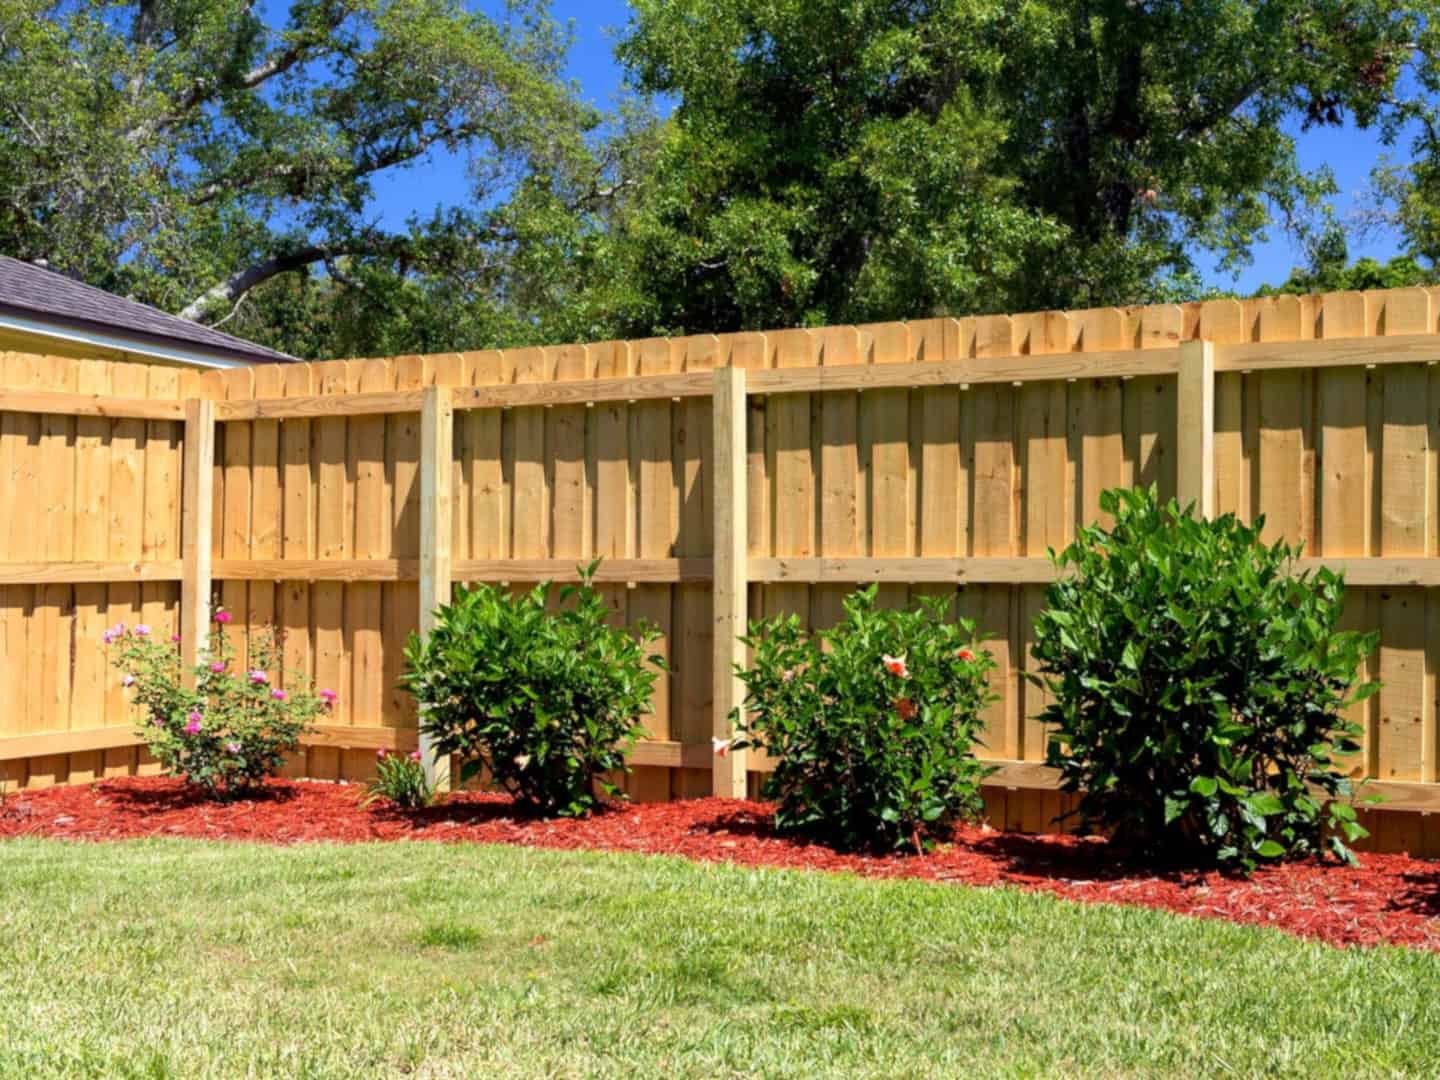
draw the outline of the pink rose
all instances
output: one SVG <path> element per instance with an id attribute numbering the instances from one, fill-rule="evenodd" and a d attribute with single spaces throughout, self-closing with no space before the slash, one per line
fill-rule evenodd
<path id="1" fill-rule="evenodd" d="M 328 689 L 321 689 L 318 694 L 321 700 L 328 704 L 332 704 L 336 701 L 338 696 L 335 691 Z"/>
<path id="2" fill-rule="evenodd" d="M 148 636 L 151 632 L 150 627 L 145 624 L 137 624 L 134 629 L 135 636 Z"/>
<path id="3" fill-rule="evenodd" d="M 248 677 L 251 682 L 257 684 L 264 684 L 268 682 L 268 675 L 264 670 L 254 669 L 248 672 Z"/>
<path id="4" fill-rule="evenodd" d="M 235 754 L 239 754 L 242 748 L 240 742 L 231 741 L 224 744 L 228 753 Z"/>
<path id="5" fill-rule="evenodd" d="M 421 754 L 418 749 L 413 751 L 409 755 L 409 760 L 416 762 L 421 761 Z"/>
<path id="6" fill-rule="evenodd" d="M 377 760 L 385 760 L 388 756 L 388 750 L 383 747 L 376 750 L 376 756 Z"/>
<path id="7" fill-rule="evenodd" d="M 209 666 L 209 670 L 212 672 L 219 673 L 225 670 L 226 666 L 225 661 L 213 661 Z"/>
<path id="8" fill-rule="evenodd" d="M 287 692 L 278 688 L 271 691 L 271 698 L 279 702 L 284 702 L 287 698 Z"/>
<path id="9" fill-rule="evenodd" d="M 198 734 L 201 730 L 201 719 L 199 713 L 191 713 L 189 721 L 185 727 L 185 732 L 189 734 Z"/>
<path id="10" fill-rule="evenodd" d="M 213 619 L 216 623 L 227 624 L 232 621 L 232 617 L 230 613 L 224 609 L 220 609 L 215 612 Z"/>
<path id="11" fill-rule="evenodd" d="M 181 635 L 177 634 L 172 634 L 170 637 L 170 643 L 178 643 L 182 640 Z"/>

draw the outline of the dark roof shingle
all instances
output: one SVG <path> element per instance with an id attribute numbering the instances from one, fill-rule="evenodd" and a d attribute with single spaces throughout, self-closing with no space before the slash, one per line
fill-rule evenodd
<path id="1" fill-rule="evenodd" d="M 295 359 L 287 355 L 167 313 L 153 307 L 97 289 L 50 270 L 0 254 L 0 309 L 44 321 L 124 333 L 253 362 L 286 362 Z"/>

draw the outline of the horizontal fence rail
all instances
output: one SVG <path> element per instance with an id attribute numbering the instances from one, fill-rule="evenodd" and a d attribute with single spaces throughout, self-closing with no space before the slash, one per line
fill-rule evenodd
<path id="1" fill-rule="evenodd" d="M 730 670 L 746 656 L 735 635 L 751 619 L 792 611 L 816 626 L 833 621 L 847 589 L 874 583 L 886 605 L 941 591 L 992 635 L 999 700 L 983 718 L 994 766 L 986 803 L 1005 824 L 1034 829 L 1067 805 L 1044 763 L 1043 690 L 1026 683 L 1030 623 L 1057 571 L 1047 555 L 1098 514 L 1104 488 L 1150 483 L 1209 514 L 1232 512 L 1306 548 L 1296 570 L 1335 569 L 1352 585 L 1351 626 L 1381 630 L 1381 645 L 1366 667 L 1386 688 L 1354 715 L 1367 734 L 1357 772 L 1390 809 L 1440 809 L 1440 523 L 1440 293 L 1414 290 L 895 324 L 198 372 L 15 356 L 0 357 L 0 473 L 13 519 L 0 530 L 0 662 L 24 707 L 0 731 L 0 783 L 83 779 L 146 767 L 123 696 L 88 643 L 116 618 L 164 627 L 192 657 L 208 631 L 211 603 L 285 632 L 286 663 L 344 692 L 336 715 L 310 738 L 294 771 L 323 778 L 365 775 L 377 750 L 416 746 L 414 710 L 397 686 L 402 642 L 454 583 L 573 582 L 598 557 L 594 578 L 621 619 L 657 624 L 666 665 L 629 784 L 636 798 L 748 792 L 771 764 L 761 755 L 712 755 L 743 692 Z M 1387 845 L 1440 847 L 1440 830 L 1383 816 Z"/>

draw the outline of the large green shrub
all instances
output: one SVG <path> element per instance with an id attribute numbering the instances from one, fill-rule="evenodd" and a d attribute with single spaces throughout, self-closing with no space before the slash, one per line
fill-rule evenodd
<path id="1" fill-rule="evenodd" d="M 452 602 L 438 609 L 436 626 L 426 639 L 412 634 L 406 649 L 407 669 L 401 681 L 419 703 L 422 729 L 433 740 L 437 753 L 462 758 L 462 781 L 484 772 L 522 803 L 541 814 L 580 815 L 595 807 L 600 794 L 619 795 L 606 774 L 626 770 L 627 750 L 642 730 L 637 719 L 648 710 L 661 658 L 646 655 L 645 646 L 658 635 L 647 624 L 627 629 L 610 625 L 608 606 L 586 579 L 582 586 L 561 588 L 558 607 L 550 604 L 550 582 L 517 596 L 490 585 L 457 588 Z"/>
<path id="2" fill-rule="evenodd" d="M 826 632 L 810 633 L 794 614 L 752 624 L 745 642 L 754 650 L 753 664 L 741 676 L 747 691 L 744 722 L 734 748 L 761 747 L 776 761 L 763 792 L 778 802 L 776 826 L 810 833 L 844 846 L 922 847 L 935 830 L 956 819 L 975 817 L 981 809 L 980 783 L 989 770 L 973 756 L 979 711 L 991 698 L 985 680 L 995 663 L 976 643 L 973 623 L 947 619 L 948 598 L 928 598 L 909 611 L 876 609 L 874 585 L 846 597 L 842 622 Z"/>
<path id="3" fill-rule="evenodd" d="M 1360 660 L 1375 646 L 1375 636 L 1336 631 L 1343 607 L 1343 580 L 1333 572 L 1295 573 L 1299 549 L 1260 541 L 1261 521 L 1249 527 L 1230 515 L 1203 521 L 1173 501 L 1160 505 L 1153 491 L 1104 492 L 1100 506 L 1114 517 L 1113 528 L 1087 527 L 1055 561 L 1067 574 L 1049 588 L 1047 609 L 1036 620 L 1033 653 L 1054 699 L 1041 718 L 1053 727 L 1050 757 L 1069 791 L 1083 791 L 1079 807 L 1083 825 L 1111 830 L 1117 841 L 1150 854 L 1250 868 L 1258 862 L 1330 850 L 1349 860 L 1347 843 L 1365 835 L 1349 802 L 1350 785 L 1336 760 L 1357 750 L 1358 726 L 1343 718 L 1343 708 L 1374 693 L 1376 682 L 1353 689 Z"/>

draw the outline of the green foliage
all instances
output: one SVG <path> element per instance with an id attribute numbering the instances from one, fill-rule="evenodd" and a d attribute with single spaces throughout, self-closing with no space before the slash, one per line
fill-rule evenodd
<path id="1" fill-rule="evenodd" d="M 452 601 L 438 609 L 436 626 L 426 639 L 412 635 L 405 652 L 407 667 L 401 682 L 421 706 L 421 726 L 441 755 L 457 754 L 463 759 L 462 780 L 485 772 L 530 809 L 547 814 L 582 815 L 597 805 L 599 793 L 620 795 L 606 774 L 627 770 L 627 749 L 643 731 L 636 719 L 647 711 L 662 659 L 644 652 L 659 633 L 646 623 L 630 629 L 609 625 L 609 606 L 588 581 L 593 564 L 580 587 L 562 587 L 558 605 L 552 604 L 550 582 L 516 596 L 490 584 L 458 588 Z"/>
<path id="2" fill-rule="evenodd" d="M 973 756 L 979 712 L 992 697 L 985 682 L 995 663 L 976 643 L 973 622 L 947 619 L 948 598 L 924 598 L 913 611 L 876 609 L 874 585 L 845 598 L 843 620 L 828 631 L 808 633 L 794 614 L 752 624 L 745 642 L 754 650 L 752 667 L 740 673 L 746 688 L 745 722 L 733 744 L 717 740 L 717 752 L 756 746 L 775 758 L 775 768 L 765 782 L 765 797 L 777 800 L 776 824 L 779 828 L 813 833 L 842 846 L 923 847 L 935 832 L 954 820 L 973 818 L 981 811 L 980 782 L 989 770 Z"/>
<path id="3" fill-rule="evenodd" d="M 1285 294 L 1302 295 L 1327 292 L 1377 290 L 1433 285 L 1440 281 L 1434 268 L 1425 266 L 1409 255 L 1397 255 L 1383 264 L 1369 256 L 1350 262 L 1348 241 L 1342 228 L 1333 224 L 1318 236 L 1312 246 L 1309 267 L 1293 269 L 1286 281 L 1277 287 L 1263 286 L 1255 295 L 1268 296 Z"/>
<path id="4" fill-rule="evenodd" d="M 395 354 L 695 332 L 1197 299 L 1202 251 L 1234 268 L 1275 225 L 1307 221 L 1336 187 L 1327 169 L 1303 170 L 1294 149 L 1297 129 L 1350 122 L 1414 141 L 1414 160 L 1379 169 L 1375 192 L 1417 263 L 1431 266 L 1440 252 L 1437 0 L 942 0 L 637 0 L 617 51 L 635 93 L 608 116 L 585 104 L 564 76 L 571 37 L 543 0 L 518 0 L 493 19 L 454 0 L 290 0 L 277 4 L 0 0 L 0 250 L 305 357 Z M 466 193 L 384 226 L 376 197 L 398 172 L 460 157 L 468 163 Z"/>
<path id="5" fill-rule="evenodd" d="M 329 689 L 316 692 L 302 675 L 281 669 L 279 648 L 273 632 L 258 633 L 249 640 L 249 668 L 240 671 L 241 656 L 227 635 L 228 613 L 219 611 L 200 664 L 186 674 L 177 642 L 160 643 L 147 625 L 117 625 L 105 631 L 104 642 L 114 667 L 123 672 L 122 681 L 144 718 L 138 734 L 168 775 L 182 778 L 214 797 L 230 797 L 248 792 L 279 771 L 316 719 L 329 710 L 336 697 Z"/>
<path id="6" fill-rule="evenodd" d="M 362 804 L 368 806 L 378 802 L 387 802 L 400 809 L 417 809 L 429 805 L 435 796 L 433 790 L 426 778 L 421 752 L 416 750 L 406 754 L 393 754 L 382 748 L 376 754 L 376 776 L 366 786 Z"/>
<path id="7" fill-rule="evenodd" d="M 1262 521 L 1248 527 L 1229 514 L 1208 522 L 1172 501 L 1162 506 L 1152 491 L 1105 491 L 1100 504 L 1115 524 L 1085 527 L 1055 562 L 1067 575 L 1049 588 L 1047 609 L 1036 619 L 1032 651 L 1054 700 L 1041 716 L 1052 728 L 1051 763 L 1061 770 L 1065 790 L 1083 792 L 1079 809 L 1083 824 L 1113 830 L 1116 840 L 1154 856 L 1206 861 L 1247 870 L 1264 861 L 1331 851 L 1343 860 L 1351 858 L 1346 842 L 1365 836 L 1349 800 L 1351 788 L 1338 760 L 1358 749 L 1359 726 L 1345 718 L 1342 710 L 1379 689 L 1373 681 L 1350 692 L 1363 657 L 1375 647 L 1377 635 L 1337 631 L 1343 605 L 1343 580 L 1333 572 L 1293 573 L 1299 548 L 1260 542 Z"/>
<path id="8" fill-rule="evenodd" d="M 0 0 L 0 251 L 22 259 L 40 259 L 87 282 L 309 357 L 487 346 L 546 334 L 536 315 L 560 318 L 572 301 L 574 271 L 555 274 L 555 251 L 583 256 L 583 244 L 623 187 L 621 156 L 640 144 L 601 136 L 602 114 L 582 102 L 563 74 L 571 35 L 550 16 L 547 0 L 515 0 L 494 19 L 457 0 L 289 0 L 273 5 L 238 5 L 217 0 L 168 5 L 145 0 Z M 380 225 L 375 193 L 404 168 L 422 168 L 448 155 L 465 160 L 468 191 L 451 205 L 435 205 L 394 228 Z"/>
<path id="9" fill-rule="evenodd" d="M 653 194 L 626 224 L 640 250 L 634 269 L 658 327 L 716 330 L 1180 300 L 1175 286 L 1193 283 L 1197 250 L 1217 254 L 1225 267 L 1237 266 L 1274 223 L 1303 221 L 1335 188 L 1328 170 L 1303 171 L 1295 152 L 1295 130 L 1344 122 L 1386 129 L 1429 109 L 1431 87 L 1404 75 L 1416 63 L 1428 79 L 1438 5 L 1390 0 L 1100 0 L 950 0 L 928 4 L 865 0 L 637 0 L 619 52 L 641 89 L 679 98 L 657 160 Z"/>

